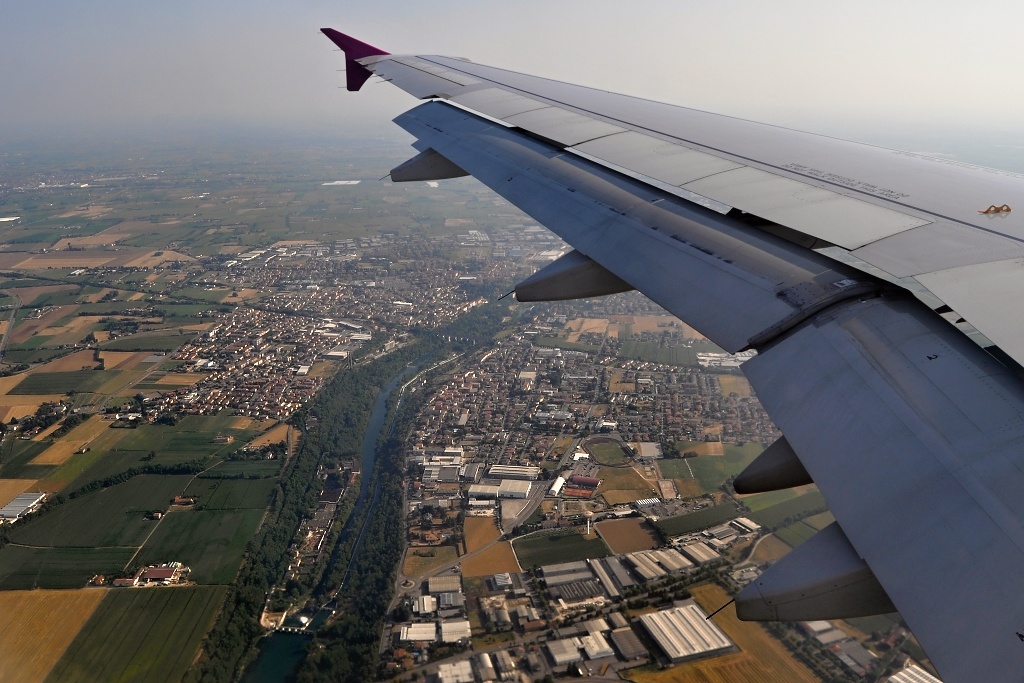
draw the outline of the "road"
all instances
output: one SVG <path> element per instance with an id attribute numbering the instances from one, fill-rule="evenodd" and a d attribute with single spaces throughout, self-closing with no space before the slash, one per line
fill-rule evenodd
<path id="1" fill-rule="evenodd" d="M 15 303 L 12 308 L 8 324 L 3 335 L 2 339 L 0 339 L 0 360 L 2 360 L 8 344 L 12 331 L 15 326 L 16 317 L 23 302 L 19 295 L 15 292 L 10 290 L 0 290 L 0 292 L 13 299 Z"/>

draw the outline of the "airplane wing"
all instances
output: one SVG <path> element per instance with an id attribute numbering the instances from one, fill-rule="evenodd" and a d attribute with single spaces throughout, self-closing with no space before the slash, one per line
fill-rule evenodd
<path id="1" fill-rule="evenodd" d="M 736 597 L 740 617 L 764 620 L 838 618 L 899 610 L 946 681 L 1016 680 L 1024 664 L 1024 442 L 1024 301 L 1013 295 L 1024 283 L 1024 175 L 830 138 L 544 79 L 448 57 L 391 54 L 328 28 L 322 30 L 346 55 L 348 88 L 355 91 L 373 74 L 425 101 L 395 120 L 415 137 L 419 154 L 391 172 L 393 181 L 439 179 L 471 174 L 570 243 L 573 251 L 517 286 L 519 300 L 567 299 L 637 289 L 728 351 L 758 350 L 742 368 L 783 436 L 737 478 L 737 491 L 756 492 L 815 482 L 838 520 L 780 561 Z"/>

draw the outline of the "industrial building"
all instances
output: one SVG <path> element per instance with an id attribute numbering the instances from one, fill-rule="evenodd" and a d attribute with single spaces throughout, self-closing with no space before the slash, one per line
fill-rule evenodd
<path id="1" fill-rule="evenodd" d="M 566 480 L 564 476 L 560 476 L 555 479 L 553 483 L 549 489 L 548 495 L 553 496 L 558 496 L 562 489 L 565 484 Z"/>
<path id="2" fill-rule="evenodd" d="M 445 620 L 440 622 L 441 632 L 441 641 L 447 643 L 456 643 L 464 640 L 468 640 L 471 636 L 471 629 L 469 620 Z"/>
<path id="3" fill-rule="evenodd" d="M 588 659 L 597 659 L 605 657 L 614 657 L 614 651 L 604 636 L 599 633 L 591 633 L 580 638 L 581 643 Z"/>
<path id="4" fill-rule="evenodd" d="M 941 680 L 933 676 L 915 664 L 910 664 L 905 668 L 889 678 L 887 683 L 942 683 Z"/>
<path id="5" fill-rule="evenodd" d="M 510 653 L 506 650 L 498 650 L 495 654 L 494 660 L 500 675 L 501 681 L 511 681 L 516 680 L 517 676 L 516 665 Z"/>
<path id="6" fill-rule="evenodd" d="M 432 622 L 428 623 L 417 623 L 401 626 L 400 637 L 400 641 L 421 642 L 435 642 L 437 639 L 437 628 L 435 623 Z"/>
<path id="7" fill-rule="evenodd" d="M 465 660 L 449 663 L 442 664 L 438 667 L 437 676 L 438 683 L 476 683 L 470 662 Z"/>
<path id="8" fill-rule="evenodd" d="M 482 499 L 492 499 L 498 497 L 499 490 L 499 486 L 480 484 L 471 484 L 468 489 L 468 494 L 469 498 Z"/>
<path id="9" fill-rule="evenodd" d="M 602 563 L 597 560 L 588 560 L 591 570 L 595 574 L 610 597 L 617 598 L 621 596 L 621 592 L 609 573 Z"/>
<path id="10" fill-rule="evenodd" d="M 428 593 L 435 595 L 440 593 L 453 592 L 461 592 L 462 588 L 460 576 L 455 574 L 444 574 L 444 575 L 428 577 Z"/>
<path id="11" fill-rule="evenodd" d="M 649 551 L 650 556 L 656 558 L 660 565 L 670 572 L 682 572 L 693 568 L 693 563 L 674 549 L 661 549 Z"/>
<path id="12" fill-rule="evenodd" d="M 731 524 L 742 533 L 756 533 L 761 530 L 761 526 L 748 518 L 744 517 L 740 517 L 732 520 Z"/>
<path id="13" fill-rule="evenodd" d="M 659 566 L 657 562 L 649 557 L 648 553 L 642 552 L 637 552 L 626 555 L 627 561 L 632 565 L 635 572 L 645 581 L 650 581 L 664 576 L 668 573 Z"/>
<path id="14" fill-rule="evenodd" d="M 0 521 L 12 521 L 31 511 L 44 500 L 45 493 L 36 493 L 21 493 L 0 509 Z"/>
<path id="15" fill-rule="evenodd" d="M 524 499 L 528 497 L 532 486 L 531 481 L 524 481 L 509 479 L 502 481 L 498 488 L 498 497 L 503 498 Z"/>
<path id="16" fill-rule="evenodd" d="M 580 652 L 580 647 L 578 639 L 574 638 L 550 641 L 546 645 L 552 661 L 556 667 L 562 667 L 574 663 L 582 661 L 583 658 Z"/>
<path id="17" fill-rule="evenodd" d="M 574 487 L 589 489 L 596 489 L 600 483 L 600 479 L 592 477 L 577 475 L 575 475 L 569 478 L 569 484 Z"/>
<path id="18" fill-rule="evenodd" d="M 492 465 L 488 472 L 488 476 L 492 478 L 525 480 L 529 481 L 534 480 L 538 477 L 541 468 L 534 466 Z"/>
<path id="19" fill-rule="evenodd" d="M 732 648 L 733 644 L 715 623 L 707 619 L 707 615 L 690 599 L 681 606 L 641 616 L 640 621 L 653 639 L 674 664 L 694 658 L 723 652 Z"/>
<path id="20" fill-rule="evenodd" d="M 497 679 L 497 673 L 493 665 L 490 655 L 484 651 L 474 656 L 473 659 L 480 681 L 492 681 Z"/>
<path id="21" fill-rule="evenodd" d="M 682 546 L 679 549 L 682 553 L 696 564 L 701 565 L 709 563 L 721 559 L 721 555 L 703 543 L 698 542 Z"/>
<path id="22" fill-rule="evenodd" d="M 646 658 L 649 654 L 647 650 L 643 645 L 634 631 L 628 625 L 612 630 L 609 637 L 623 659 L 630 660 L 642 658 Z"/>
<path id="23" fill-rule="evenodd" d="M 583 560 L 576 561 L 543 566 L 540 569 L 548 588 L 574 582 L 595 579 L 587 562 Z"/>
<path id="24" fill-rule="evenodd" d="M 414 604 L 414 613 L 423 615 L 424 614 L 431 614 L 437 610 L 437 600 L 434 596 L 428 595 L 424 595 L 417 598 Z"/>

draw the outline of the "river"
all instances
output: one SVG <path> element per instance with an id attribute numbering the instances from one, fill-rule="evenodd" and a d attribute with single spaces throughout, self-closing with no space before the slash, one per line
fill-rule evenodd
<path id="1" fill-rule="evenodd" d="M 380 392 L 374 404 L 365 430 L 361 448 L 361 486 L 355 505 L 344 525 L 337 544 L 343 544 L 354 532 L 359 534 L 353 554 L 352 562 L 357 556 L 365 529 L 365 521 L 369 519 L 379 498 L 379 486 L 375 487 L 370 505 L 362 517 L 364 524 L 355 530 L 355 523 L 370 494 L 370 484 L 376 460 L 378 441 L 388 416 L 387 403 L 391 395 L 403 380 L 418 369 L 424 359 L 402 369 Z M 242 679 L 242 683 L 285 683 L 292 679 L 304 658 L 311 634 L 276 632 L 260 640 L 259 656 L 248 666 Z M 311 622 L 318 624 L 325 620 L 328 615 L 327 610 L 321 610 Z"/>

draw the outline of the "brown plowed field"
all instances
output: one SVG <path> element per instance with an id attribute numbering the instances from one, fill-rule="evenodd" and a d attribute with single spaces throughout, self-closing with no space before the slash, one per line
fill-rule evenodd
<path id="1" fill-rule="evenodd" d="M 660 545 L 660 541 L 655 531 L 641 518 L 627 518 L 615 520 L 603 521 L 593 526 L 608 545 L 614 554 L 619 554 L 654 549 Z"/>
<path id="2" fill-rule="evenodd" d="M 497 539 L 500 535 L 495 519 L 491 517 L 466 517 L 464 521 L 464 533 L 467 552 L 473 552 L 481 548 L 490 542 Z"/>
<path id="3" fill-rule="evenodd" d="M 479 555 L 466 559 L 461 563 L 463 576 L 467 577 L 488 576 L 496 573 L 513 572 L 520 572 L 521 570 L 511 546 L 507 540 L 496 544 Z"/>
<path id="4" fill-rule="evenodd" d="M 292 429 L 288 424 L 282 423 L 277 425 L 268 431 L 252 440 L 249 445 L 255 447 L 259 447 L 282 442 L 287 442 L 288 433 Z"/>
<path id="5" fill-rule="evenodd" d="M 37 482 L 35 480 L 27 479 L 0 479 L 0 507 L 4 506 L 11 501 L 18 495 L 25 492 Z"/>

